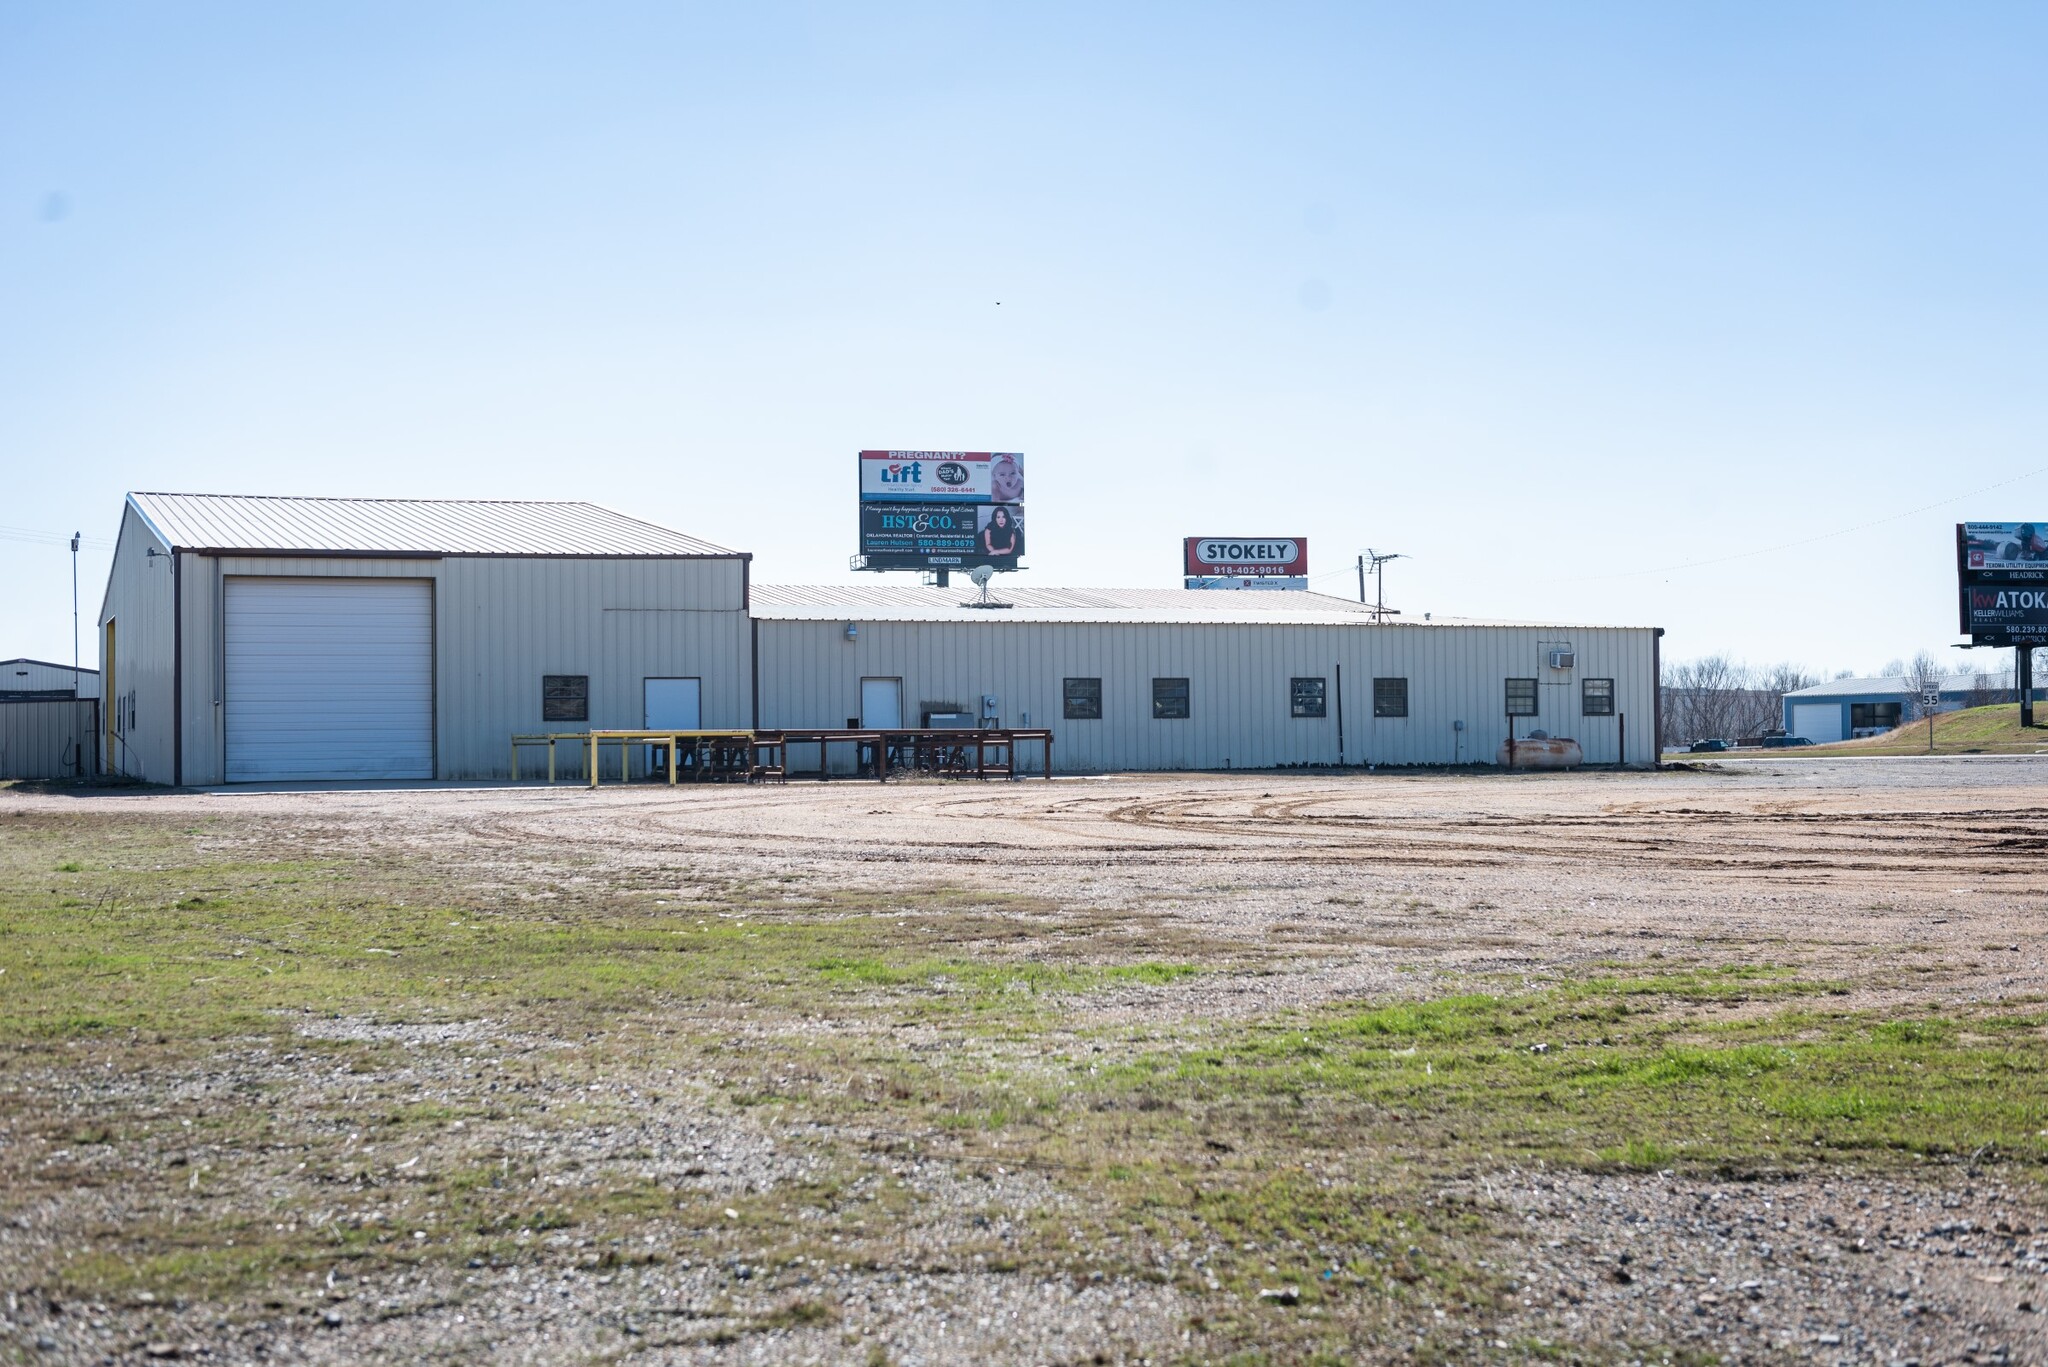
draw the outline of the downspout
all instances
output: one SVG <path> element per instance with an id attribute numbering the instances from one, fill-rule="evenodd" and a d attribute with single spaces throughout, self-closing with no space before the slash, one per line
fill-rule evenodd
<path id="1" fill-rule="evenodd" d="M 174 546 L 171 555 L 174 609 L 173 688 L 173 785 L 183 787 L 182 756 L 182 683 L 184 671 L 184 659 L 182 649 L 182 591 L 181 582 L 182 556 Z"/>
<path id="2" fill-rule="evenodd" d="M 1661 685 L 1661 639 L 1666 629 L 1653 627 L 1653 650 L 1652 654 L 1654 715 L 1653 732 L 1653 768 L 1660 770 L 1664 736 Z"/>
<path id="3" fill-rule="evenodd" d="M 759 730 L 759 639 L 758 620 L 753 617 L 751 611 L 751 553 L 742 557 L 742 606 L 749 618 L 750 634 L 750 715 L 749 730 Z"/>
<path id="4" fill-rule="evenodd" d="M 1339 750 L 1339 768 L 1344 766 L 1344 736 L 1343 696 L 1341 663 L 1335 664 L 1337 738 Z"/>

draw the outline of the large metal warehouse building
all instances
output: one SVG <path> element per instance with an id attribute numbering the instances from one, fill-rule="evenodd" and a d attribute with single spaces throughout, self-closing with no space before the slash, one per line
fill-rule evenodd
<path id="1" fill-rule="evenodd" d="M 585 723 L 548 730 L 640 724 L 646 679 L 696 681 L 701 725 L 739 727 L 749 723 L 748 556 L 587 503 L 310 499 L 139 493 L 129 495 L 99 619 L 102 667 L 109 704 L 103 744 L 109 772 L 181 785 L 304 779 L 459 779 L 506 775 L 510 734 L 541 729 L 543 678 L 583 679 Z M 574 697 L 555 699 L 555 712 L 576 710 Z"/>
<path id="2" fill-rule="evenodd" d="M 1658 630 L 1461 621 L 1379 623 L 1352 601 L 1301 592 L 999 588 L 1000 607 L 971 606 L 973 589 L 908 586 L 780 587 L 750 584 L 750 557 L 592 504 L 282 498 L 138 493 L 129 495 L 100 619 L 107 769 L 150 781 L 187 784 L 330 779 L 482 779 L 508 776 L 511 734 L 652 725 L 782 729 L 919 726 L 937 712 L 1055 731 L 1054 767 L 1064 771 L 1491 762 L 1509 727 L 1578 738 L 1588 763 L 1654 763 Z"/>

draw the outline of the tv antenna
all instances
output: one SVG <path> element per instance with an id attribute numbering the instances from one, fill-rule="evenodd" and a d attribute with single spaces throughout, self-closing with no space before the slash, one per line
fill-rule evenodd
<path id="1" fill-rule="evenodd" d="M 1369 566 L 1375 580 L 1375 602 L 1370 611 L 1376 623 L 1391 615 L 1399 615 L 1399 610 L 1388 608 L 1384 601 L 1384 565 L 1395 559 L 1410 558 L 1401 553 L 1379 553 L 1368 547 L 1359 559 L 1360 585 L 1360 600 L 1364 603 L 1364 576 Z"/>

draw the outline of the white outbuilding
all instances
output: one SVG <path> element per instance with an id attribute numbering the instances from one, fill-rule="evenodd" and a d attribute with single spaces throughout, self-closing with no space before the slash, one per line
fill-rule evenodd
<path id="1" fill-rule="evenodd" d="M 750 556 L 590 503 L 295 498 L 142 493 L 129 495 L 98 626 L 106 705 L 101 747 L 106 771 L 162 783 L 505 778 L 512 735 L 602 728 L 877 729 L 990 725 L 1053 730 L 1057 771 L 1491 763 L 1508 732 L 1577 738 L 1587 764 L 1652 764 L 1657 754 L 1658 629 L 1436 619 L 1376 621 L 1363 604 L 1312 593 L 996 587 L 994 592 L 896 584 L 784 588 L 751 583 Z"/>

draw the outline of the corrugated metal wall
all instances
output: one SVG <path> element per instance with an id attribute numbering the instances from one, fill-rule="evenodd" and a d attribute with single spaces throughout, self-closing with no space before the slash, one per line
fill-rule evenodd
<path id="1" fill-rule="evenodd" d="M 722 558 L 668 560 L 482 557 L 359 559 L 331 557 L 190 557 L 185 586 L 185 782 L 223 782 L 223 718 L 226 707 L 223 638 L 225 580 L 237 576 L 421 578 L 433 582 L 435 595 L 437 776 L 446 779 L 493 778 L 509 774 L 508 742 L 513 732 L 640 726 L 643 678 L 691 676 L 702 678 L 704 725 L 745 727 L 750 719 L 750 631 L 744 607 L 745 562 Z M 590 677 L 590 720 L 586 723 L 542 723 L 540 692 L 544 674 L 584 674 Z"/>
<path id="2" fill-rule="evenodd" d="M 1517 735 L 1540 729 L 1580 740 L 1590 763 L 1616 763 L 1625 713 L 1629 764 L 1654 762 L 1654 632 L 1648 629 L 1413 626 L 1196 625 L 858 622 L 857 640 L 846 641 L 843 622 L 760 621 L 761 725 L 766 728 L 839 726 L 858 713 L 862 677 L 900 677 L 908 723 L 926 702 L 959 702 L 971 710 L 981 694 L 996 694 L 1005 724 L 1051 727 L 1056 733 L 1054 764 L 1059 770 L 1204 769 L 1369 762 L 1395 764 L 1490 763 L 1506 734 L 1505 679 L 1538 678 L 1539 716 L 1516 720 Z M 1070 676 L 1102 679 L 1103 719 L 1069 721 L 1061 716 L 1062 680 Z M 1152 679 L 1188 677 L 1192 714 L 1186 721 L 1153 719 Z M 1399 719 L 1372 717 L 1372 681 L 1377 676 L 1409 680 L 1409 716 Z M 1323 719 L 1290 716 L 1290 682 L 1295 676 L 1325 678 L 1328 703 Z M 1616 716 L 1581 716 L 1581 684 L 1586 677 L 1614 679 Z M 1557 646 L 1576 650 L 1575 669 L 1549 670 L 1546 653 Z M 1338 676 L 1341 665 L 1344 746 L 1339 752 Z"/>
<path id="3" fill-rule="evenodd" d="M 89 639 L 81 642 L 81 666 L 75 674 L 71 666 L 32 660 L 15 662 L 0 671 L 0 691 L 69 691 L 76 687 L 76 697 L 87 698 L 99 696 L 99 679 L 89 663 L 97 657 L 91 649 L 92 643 Z"/>
<path id="4" fill-rule="evenodd" d="M 116 719 L 111 746 L 101 743 L 103 771 L 161 783 L 173 782 L 172 678 L 174 657 L 173 586 L 175 571 L 168 551 L 129 506 L 125 511 L 98 623 L 97 657 L 103 652 L 108 620 L 116 623 L 116 646 L 112 680 L 106 678 L 107 660 L 100 658 L 106 709 Z M 152 558 L 146 552 L 153 546 L 160 553 Z"/>
<path id="5" fill-rule="evenodd" d="M 0 779 L 45 779 L 88 776 L 96 771 L 98 705 L 93 699 L 65 700 L 0 701 Z"/>

